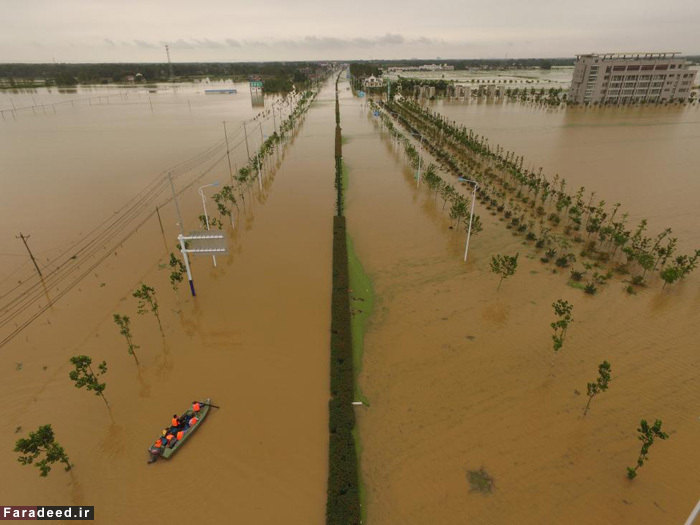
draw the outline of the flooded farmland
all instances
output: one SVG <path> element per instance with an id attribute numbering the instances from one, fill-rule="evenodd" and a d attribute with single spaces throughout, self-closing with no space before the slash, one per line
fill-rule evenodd
<path id="1" fill-rule="evenodd" d="M 405 157 L 386 133 L 379 142 L 380 124 L 358 100 L 346 97 L 341 107 L 349 180 L 347 212 L 349 235 L 374 285 L 375 307 L 366 335 L 360 385 L 370 405 L 358 409 L 368 523 L 467 523 L 681 523 L 696 504 L 700 475 L 684 466 L 699 460 L 696 444 L 700 438 L 697 408 L 700 396 L 694 371 L 699 366 L 700 294 L 696 275 L 676 287 L 663 289 L 659 280 L 633 297 L 624 293 L 624 277 L 616 277 L 594 297 L 567 285 L 567 277 L 542 264 L 535 252 L 477 204 L 485 229 L 471 240 L 468 265 L 462 262 L 465 234 L 452 229 L 440 199 L 417 187 Z M 470 116 L 469 125 L 527 158 L 534 154 L 487 133 L 488 125 L 507 136 L 508 119 L 494 126 L 499 111 L 522 111 L 521 125 L 527 127 L 526 115 L 544 112 L 538 109 L 447 108 L 447 104 L 436 105 L 458 121 L 459 111 L 480 113 L 481 127 Z M 640 419 L 662 419 L 670 439 L 658 443 L 634 483 L 626 478 L 626 467 L 634 465 L 640 448 L 636 433 Z M 574 305 L 574 321 L 565 346 L 554 359 L 551 336 L 552 303 L 561 298 Z M 674 225 L 674 202 L 659 200 L 645 211 L 663 226 L 675 226 L 687 245 L 696 246 L 698 221 Z M 598 365 L 607 359 L 613 369 L 610 389 L 593 401 L 591 412 L 583 419 L 587 383 L 595 379 Z M 520 253 L 518 272 L 497 290 L 498 280 L 489 270 L 491 255 Z M 493 483 L 489 494 L 479 493 L 469 481 L 470 473 L 486 472 Z M 536 143 L 526 132 L 510 132 L 511 137 Z M 676 166 L 693 166 L 693 153 L 689 152 Z M 686 216 L 694 217 L 690 196 L 683 203 Z M 540 151 L 556 150 L 556 141 L 540 145 Z M 602 199 L 610 199 L 603 188 L 591 183 Z M 600 166 L 590 178 L 606 181 Z M 646 148 L 643 140 L 636 145 L 640 156 Z M 620 198 L 631 209 L 638 201 Z M 667 177 L 689 177 L 677 171 Z M 694 179 L 684 185 L 692 193 Z"/>
<path id="2" fill-rule="evenodd" d="M 696 146 L 700 140 L 700 106 L 696 104 L 687 106 L 603 108 L 547 108 L 529 104 L 482 101 L 440 101 L 430 105 L 432 109 L 488 138 L 491 145 L 498 145 L 525 157 L 525 166 L 542 170 L 551 179 L 556 173 L 566 179 L 569 188 L 585 187 L 588 192 L 597 191 L 597 199 L 604 200 L 610 205 L 619 201 L 634 222 L 647 217 L 654 233 L 671 226 L 685 250 L 700 247 L 700 208 L 697 203 L 700 192 L 700 152 Z"/>
<path id="3" fill-rule="evenodd" d="M 95 505 L 99 523 L 158 523 L 177 519 L 194 508 L 200 522 L 283 523 L 321 523 L 324 515 L 327 468 L 327 424 L 331 219 L 334 199 L 332 175 L 332 89 L 325 87 L 285 146 L 265 163 L 260 190 L 256 182 L 245 195 L 233 230 L 228 225 L 230 255 L 217 257 L 217 269 L 209 256 L 196 257 L 193 266 L 197 298 L 190 298 L 186 280 L 175 294 L 168 280 L 167 253 L 174 250 L 179 228 L 167 185 L 157 200 L 165 231 L 162 235 L 153 208 L 140 211 L 146 220 L 106 259 L 50 309 L 2 348 L 1 415 L 7 423 L 0 432 L 0 460 L 4 466 L 0 492 L 15 505 Z M 196 187 L 217 181 L 224 185 L 230 176 L 224 151 L 190 169 L 179 164 L 223 139 L 222 120 L 228 120 L 233 166 L 247 163 L 241 122 L 258 114 L 247 93 L 217 99 L 183 92 L 154 94 L 153 111 L 145 97 L 76 108 L 57 108 L 57 114 L 17 114 L 17 119 L 0 123 L 3 197 L 3 236 L 12 246 L 2 259 L 3 295 L 20 281 L 35 279 L 14 236 L 23 231 L 42 266 L 111 215 L 171 165 L 186 230 L 198 229 L 202 203 Z M 182 413 L 194 398 L 210 397 L 221 409 L 210 411 L 203 428 L 175 459 L 146 466 L 148 448 L 174 412 Z M 36 469 L 19 466 L 11 447 L 16 439 L 49 422 L 75 467 L 67 475 L 57 466 L 47 479 L 38 478 Z M 111 412 L 94 395 L 75 388 L 68 378 L 70 356 L 79 354 L 108 362 L 107 391 Z M 155 287 L 165 334 L 162 338 L 152 315 L 138 315 L 132 292 L 142 282 Z M 112 313 L 129 314 L 140 367 L 136 366 L 112 318 Z M 260 133 L 271 134 L 274 123 L 268 114 L 260 126 L 248 124 L 252 151 L 260 145 Z M 45 290 L 48 297 L 61 292 L 63 283 Z M 93 263 L 76 259 L 82 272 Z M 16 327 L 8 323 L 3 336 Z"/>
<path id="4" fill-rule="evenodd" d="M 468 264 L 462 262 L 466 233 L 453 226 L 440 198 L 417 184 L 406 157 L 366 106 L 340 82 L 343 158 L 347 167 L 346 218 L 354 249 L 373 285 L 375 307 L 366 327 L 359 386 L 370 405 L 356 407 L 367 524 L 611 523 L 681 523 L 695 504 L 700 483 L 696 468 L 700 436 L 697 339 L 700 334 L 700 288 L 696 274 L 663 290 L 657 277 L 633 296 L 625 293 L 627 275 L 615 275 L 594 297 L 568 285 L 566 275 L 541 262 L 535 250 L 477 203 L 485 230 L 471 239 Z M 62 298 L 1 348 L 0 416 L 8 423 L 0 432 L 0 458 L 5 470 L 0 489 L 13 504 L 95 505 L 101 523 L 153 523 L 181 518 L 184 506 L 195 506 L 202 523 L 309 524 L 324 522 L 327 479 L 332 216 L 334 212 L 333 162 L 334 88 L 327 82 L 283 148 L 266 161 L 261 179 L 243 194 L 233 229 L 223 216 L 230 254 L 194 258 L 195 299 L 183 281 L 176 293 L 169 282 L 168 256 L 180 231 L 168 184 L 163 183 L 122 232 L 100 243 L 85 262 L 78 256 L 76 274 L 87 273 L 74 287 L 53 281 L 15 318 L 3 324 L 3 338 L 60 294 Z M 280 124 L 252 103 L 244 89 L 236 96 L 205 96 L 199 87 L 183 85 L 174 91 L 134 94 L 40 92 L 0 96 L 0 108 L 27 106 L 0 123 L 3 236 L 8 247 L 0 259 L 0 294 L 11 299 L 14 287 L 39 282 L 16 234 L 26 234 L 42 269 L 49 272 L 56 257 L 70 258 L 73 243 L 113 216 L 170 170 L 186 230 L 200 229 L 201 200 L 197 187 L 230 179 L 221 123 L 227 121 L 233 169 L 242 167 L 253 150 Z M 444 103 L 432 107 L 575 185 L 584 185 L 610 203 L 619 200 L 633 218 L 649 217 L 651 228 L 674 227 L 682 252 L 699 245 L 697 154 L 691 145 L 698 134 L 697 109 L 550 110 L 521 104 Z M 194 397 L 210 397 L 221 409 L 212 409 L 202 431 L 172 460 L 146 465 L 146 450 L 173 412 L 182 412 Z M 56 467 L 47 480 L 17 463 L 10 444 L 45 422 L 51 424 L 75 467 L 68 475 Z M 70 384 L 68 358 L 79 353 L 109 362 L 106 394 L 112 408 Z M 641 419 L 661 419 L 670 439 L 656 443 L 636 481 L 624 477 L 640 451 L 635 429 Z M 551 339 L 552 303 L 561 298 L 575 305 L 564 349 L 554 358 Z M 132 291 L 143 282 L 156 288 L 165 334 L 162 338 L 153 315 L 138 315 Z M 585 419 L 586 388 L 604 359 L 613 366 L 610 390 L 595 398 Z M 521 254 L 517 272 L 500 286 L 488 266 L 493 254 Z M 137 367 L 112 319 L 112 313 L 129 314 L 141 367 Z M 490 493 L 479 493 L 469 481 L 470 472 L 485 472 L 493 482 Z M 69 97 L 97 100 L 52 105 Z M 169 497 L 155 496 L 154 487 L 167 487 Z"/>

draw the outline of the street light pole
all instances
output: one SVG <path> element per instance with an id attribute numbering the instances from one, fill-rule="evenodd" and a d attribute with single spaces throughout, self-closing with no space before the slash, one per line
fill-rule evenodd
<path id="1" fill-rule="evenodd" d="M 418 166 L 417 189 L 420 186 L 421 178 L 422 156 L 423 148 L 423 136 L 421 135 L 420 149 L 419 153 Z"/>
<path id="2" fill-rule="evenodd" d="M 202 189 L 209 187 L 218 186 L 218 181 L 213 183 L 201 186 L 198 191 L 202 199 L 203 209 L 204 209 L 205 221 L 207 230 L 210 230 L 208 215 L 206 205 L 206 199 Z M 213 266 L 217 268 L 216 256 L 212 255 L 213 262 Z"/>
<path id="3" fill-rule="evenodd" d="M 472 180 L 466 179 L 467 182 L 474 184 L 474 187 L 472 197 L 472 202 L 469 223 L 467 240 L 466 241 L 465 251 L 464 258 L 464 262 L 468 261 L 467 260 L 469 244 L 474 211 L 476 196 L 476 192 L 479 186 L 477 182 Z"/>

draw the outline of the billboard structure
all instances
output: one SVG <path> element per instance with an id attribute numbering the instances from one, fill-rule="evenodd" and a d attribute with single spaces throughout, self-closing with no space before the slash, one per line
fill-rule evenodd
<path id="1" fill-rule="evenodd" d="M 249 83 L 250 88 L 251 100 L 253 107 L 264 107 L 263 80 L 251 80 Z"/>

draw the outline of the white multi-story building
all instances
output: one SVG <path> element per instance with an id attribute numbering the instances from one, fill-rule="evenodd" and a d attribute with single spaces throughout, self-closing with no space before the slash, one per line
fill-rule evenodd
<path id="1" fill-rule="evenodd" d="M 675 52 L 663 52 L 661 53 L 617 53 L 577 55 L 571 86 L 568 96 L 570 102 L 582 104 L 594 103 L 603 104 L 625 104 L 647 102 L 655 103 L 673 100 L 686 100 L 690 94 L 698 71 L 688 69 L 688 63 Z"/>

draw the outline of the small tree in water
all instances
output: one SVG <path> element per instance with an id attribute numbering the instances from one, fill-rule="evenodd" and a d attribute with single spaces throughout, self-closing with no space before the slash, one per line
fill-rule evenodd
<path id="1" fill-rule="evenodd" d="M 473 217 L 471 225 L 471 235 L 475 235 L 483 231 L 483 225 L 481 221 L 480 216 L 475 214 Z M 464 223 L 464 231 L 468 233 L 470 228 L 469 220 L 467 219 Z"/>
<path id="2" fill-rule="evenodd" d="M 169 265 L 172 270 L 169 279 L 174 291 L 177 293 L 179 284 L 183 281 L 186 269 L 183 263 L 171 252 L 170 256 Z"/>
<path id="3" fill-rule="evenodd" d="M 108 408 L 109 404 L 103 393 L 106 388 L 106 383 L 100 383 L 98 378 L 107 372 L 106 360 L 98 365 L 98 371 L 96 374 L 91 367 L 91 358 L 84 355 L 70 357 L 70 362 L 74 365 L 75 369 L 69 373 L 70 379 L 75 382 L 75 386 L 78 388 L 86 387 L 88 391 L 94 391 L 96 395 L 101 396 Z"/>
<path id="4" fill-rule="evenodd" d="M 493 256 L 490 265 L 492 272 L 500 276 L 501 278 L 498 285 L 497 290 L 500 290 L 500 287 L 503 280 L 510 276 L 514 275 L 517 268 L 519 254 L 517 252 L 515 256 L 501 255 L 497 255 Z"/>
<path id="5" fill-rule="evenodd" d="M 570 315 L 573 309 L 573 305 L 563 300 L 559 300 L 552 304 L 555 313 L 558 317 L 557 321 L 551 323 L 551 326 L 554 331 L 552 337 L 554 345 L 554 351 L 557 352 L 562 348 L 568 326 L 573 322 L 573 317 Z"/>
<path id="6" fill-rule="evenodd" d="M 217 229 L 223 229 L 223 223 L 218 219 L 214 217 L 209 218 L 209 224 L 207 227 L 207 217 L 204 215 L 199 215 L 199 219 L 202 227 L 202 229 L 210 229 L 208 228 Z"/>
<path id="7" fill-rule="evenodd" d="M 56 462 L 61 462 L 65 464 L 65 471 L 69 471 L 72 467 L 70 463 L 69 459 L 62 446 L 55 441 L 54 433 L 51 425 L 44 425 L 39 427 L 36 432 L 30 432 L 29 437 L 19 439 L 16 443 L 14 451 L 20 453 L 18 460 L 22 465 L 27 465 L 34 464 L 40 471 L 39 476 L 46 477 L 51 470 L 51 465 Z M 43 452 L 45 457 L 38 461 L 34 462 Z"/>
<path id="8" fill-rule="evenodd" d="M 163 332 L 162 325 L 158 314 L 159 306 L 155 294 L 154 288 L 150 287 L 143 283 L 140 288 L 133 292 L 132 296 L 138 299 L 137 310 L 138 314 L 143 314 L 148 313 L 149 309 L 154 314 L 157 319 L 161 335 Z"/>
<path id="9" fill-rule="evenodd" d="M 592 399 L 598 394 L 607 390 L 611 379 L 611 366 L 606 360 L 598 366 L 599 376 L 594 383 L 587 383 L 587 394 L 589 399 L 583 414 L 585 416 L 590 406 Z"/>
<path id="10" fill-rule="evenodd" d="M 637 461 L 637 465 L 633 468 L 629 467 L 627 469 L 627 476 L 630 480 L 635 478 L 637 475 L 637 469 L 643 466 L 644 462 L 648 459 L 648 453 L 649 449 L 657 437 L 662 440 L 665 440 L 669 437 L 667 433 L 661 431 L 662 421 L 657 419 L 652 427 L 649 426 L 646 420 L 641 420 L 640 426 L 637 430 L 639 434 L 638 438 L 643 444 Z"/>
<path id="11" fill-rule="evenodd" d="M 694 256 L 683 255 L 676 257 L 674 265 L 665 268 L 660 274 L 664 282 L 664 288 L 667 284 L 671 284 L 683 278 L 697 268 L 697 260 L 700 256 L 700 250 L 696 250 Z"/>
<path id="12" fill-rule="evenodd" d="M 132 335 L 130 331 L 130 318 L 127 316 L 122 316 L 118 314 L 114 314 L 113 318 L 115 322 L 120 329 L 120 333 L 124 336 L 127 342 L 129 354 L 133 356 L 138 366 L 139 362 L 135 350 L 139 348 L 139 346 L 135 345 L 132 340 Z"/>

